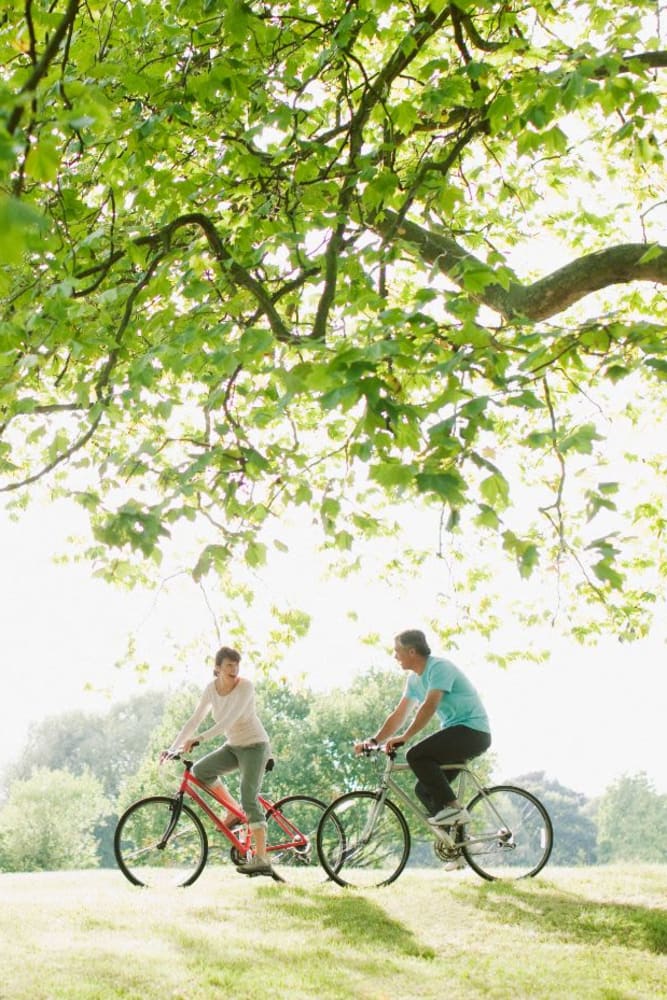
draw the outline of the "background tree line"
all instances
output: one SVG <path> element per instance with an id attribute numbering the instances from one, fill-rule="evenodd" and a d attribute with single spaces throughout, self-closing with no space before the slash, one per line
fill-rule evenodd
<path id="1" fill-rule="evenodd" d="M 0 786 L 0 871 L 29 871 L 113 866 L 112 834 L 119 813 L 138 796 L 176 787 L 181 767 L 175 763 L 158 768 L 156 759 L 193 708 L 199 692 L 192 688 L 169 694 L 153 690 L 136 696 L 101 715 L 77 711 L 54 716 L 33 726 L 19 759 L 6 768 Z M 358 677 L 348 689 L 322 694 L 305 689 L 298 691 L 279 681 L 267 679 L 256 685 L 260 714 L 267 722 L 277 763 L 264 788 L 274 798 L 296 791 L 315 794 L 327 801 L 344 790 L 373 781 L 373 762 L 353 756 L 350 745 L 358 737 L 372 732 L 395 702 L 401 687 L 401 677 L 373 669 Z M 657 793 L 644 773 L 618 778 L 599 799 L 591 799 L 538 771 L 515 776 L 494 775 L 492 751 L 479 763 L 488 770 L 490 780 L 508 779 L 535 792 L 547 806 L 555 827 L 555 845 L 552 863 L 566 865 L 593 864 L 620 861 L 667 862 L 667 795 Z"/>

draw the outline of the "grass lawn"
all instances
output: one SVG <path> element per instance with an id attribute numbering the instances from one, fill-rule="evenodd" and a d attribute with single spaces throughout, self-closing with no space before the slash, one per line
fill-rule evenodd
<path id="1" fill-rule="evenodd" d="M 470 872 L 408 871 L 392 886 L 361 892 L 324 884 L 308 890 L 241 876 L 228 866 L 208 869 L 191 888 L 161 892 L 132 888 L 117 871 L 98 871 L 0 875 L 0 999 L 5 1000 L 213 1000 L 227 997 L 231 1000 L 433 1000 L 597 998 L 605 1000 L 667 997 L 667 867 L 638 866 L 571 869 L 547 868 L 537 879 L 510 884 L 485 883 Z"/>

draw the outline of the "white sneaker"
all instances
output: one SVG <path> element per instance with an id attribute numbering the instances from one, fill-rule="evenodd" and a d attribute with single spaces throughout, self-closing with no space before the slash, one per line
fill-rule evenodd
<path id="1" fill-rule="evenodd" d="M 466 808 L 446 806 L 433 816 L 428 818 L 429 823 L 436 826 L 452 826 L 456 824 L 463 824 L 471 821 L 471 817 Z"/>
<path id="2" fill-rule="evenodd" d="M 444 866 L 446 871 L 451 871 L 458 870 L 466 868 L 466 862 L 463 856 L 459 856 L 459 857 L 449 862 Z"/>

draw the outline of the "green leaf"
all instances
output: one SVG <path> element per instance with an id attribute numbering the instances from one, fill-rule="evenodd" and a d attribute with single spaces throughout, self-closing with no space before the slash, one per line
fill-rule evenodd
<path id="1" fill-rule="evenodd" d="M 611 589 L 621 590 L 624 583 L 624 576 L 616 570 L 610 560 L 604 559 L 594 564 L 592 568 L 595 575 L 599 580 L 610 585 Z"/>
<path id="2" fill-rule="evenodd" d="M 408 487 L 414 480 L 414 470 L 408 466 L 398 463 L 381 463 L 371 465 L 370 470 L 371 479 L 388 489 Z"/>
<path id="3" fill-rule="evenodd" d="M 575 431 L 559 440 L 558 445 L 561 452 L 565 453 L 569 451 L 573 451 L 583 454 L 591 454 L 593 449 L 593 442 L 602 440 L 601 436 L 597 434 L 597 429 L 594 424 L 586 424 L 581 426 Z"/>
<path id="4" fill-rule="evenodd" d="M 640 265 L 647 263 L 662 256 L 665 252 L 663 247 L 659 244 L 655 243 L 647 249 L 647 250 L 641 257 L 637 263 Z"/>
<path id="5" fill-rule="evenodd" d="M 20 262 L 30 234 L 39 231 L 44 231 L 46 225 L 45 218 L 36 210 L 29 205 L 15 198 L 0 195 L 0 264 Z"/>
<path id="6" fill-rule="evenodd" d="M 459 472 L 454 470 L 450 472 L 434 473 L 419 473 L 416 477 L 416 484 L 419 492 L 434 494 L 454 508 L 462 506 L 467 502 L 465 494 L 467 486 Z"/>
<path id="7" fill-rule="evenodd" d="M 479 504 L 478 513 L 475 518 L 475 523 L 481 527 L 496 530 L 500 529 L 501 523 L 500 518 L 493 508 L 485 504 Z"/>
<path id="8" fill-rule="evenodd" d="M 27 157 L 25 169 L 28 176 L 38 181 L 53 181 L 57 177 L 61 159 L 59 147 L 53 142 L 40 138 L 37 144 L 31 147 Z"/>
<path id="9" fill-rule="evenodd" d="M 667 376 L 667 361 L 655 358 L 648 358 L 645 363 L 647 367 L 658 373 L 662 376 Z"/>
<path id="10" fill-rule="evenodd" d="M 509 485 L 506 479 L 501 473 L 497 472 L 483 480 L 480 485 L 480 491 L 482 495 L 488 502 L 490 506 L 496 509 L 503 509 L 507 507 L 509 500 Z"/>
<path id="11" fill-rule="evenodd" d="M 255 568 L 262 566 L 266 563 L 267 553 L 267 548 L 265 544 L 257 541 L 250 541 L 246 547 L 245 552 L 245 560 L 248 566 Z"/>
<path id="12" fill-rule="evenodd" d="M 533 571 L 539 562 L 539 553 L 535 544 L 530 539 L 522 539 L 510 530 L 506 530 L 502 535 L 503 541 L 503 548 L 514 556 L 521 578 L 529 578 Z"/>
<path id="13" fill-rule="evenodd" d="M 231 550 L 227 546 L 211 544 L 205 547 L 200 555 L 196 564 L 193 569 L 192 574 L 195 581 L 199 581 L 213 568 L 219 573 L 225 571 L 232 556 Z"/>

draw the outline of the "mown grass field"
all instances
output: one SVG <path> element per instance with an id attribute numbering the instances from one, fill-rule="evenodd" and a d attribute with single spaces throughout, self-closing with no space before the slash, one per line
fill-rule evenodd
<path id="1" fill-rule="evenodd" d="M 233 1000 L 380 1000 L 509 998 L 597 998 L 607 1000 L 667 998 L 667 867 L 547 868 L 538 879 L 511 884 L 485 883 L 470 872 L 408 871 L 391 887 L 360 892 L 325 884 L 306 890 L 261 879 L 246 879 L 229 867 L 207 870 L 192 888 L 162 892 L 132 888 L 115 870 L 0 876 L 0 999 L 5 1000 L 211 1000 L 218 997 Z"/>

